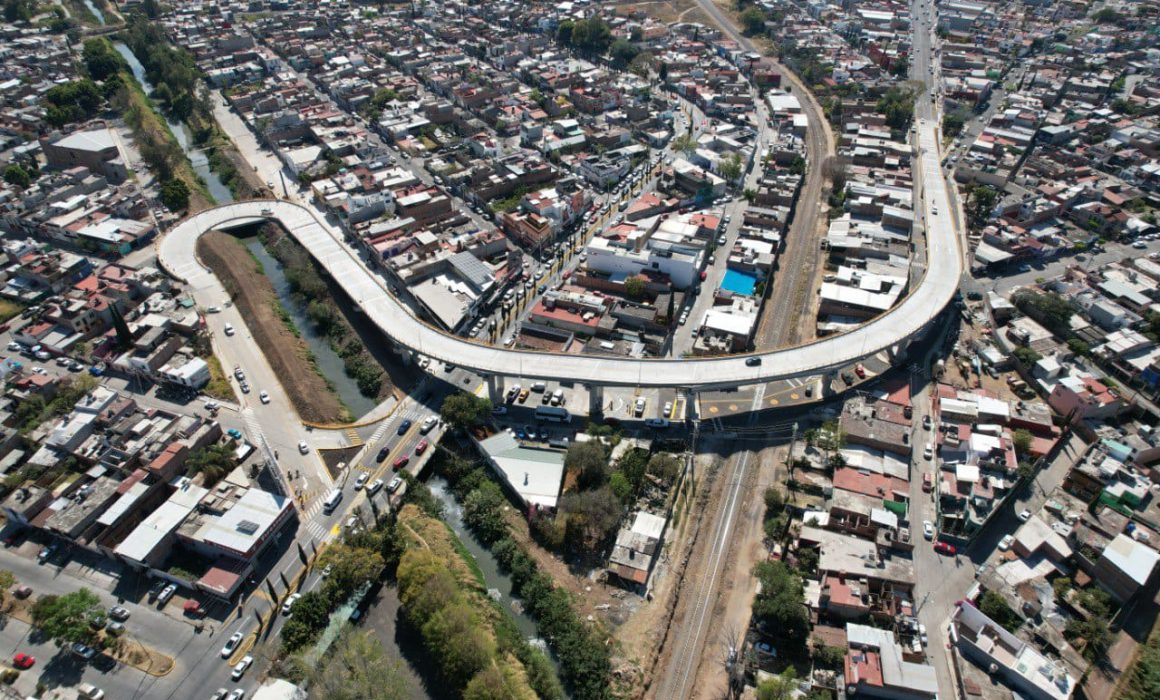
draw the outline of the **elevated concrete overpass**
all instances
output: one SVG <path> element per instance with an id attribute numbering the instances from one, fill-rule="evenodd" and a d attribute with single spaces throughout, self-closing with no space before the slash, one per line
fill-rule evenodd
<path id="1" fill-rule="evenodd" d="M 796 347 L 742 356 L 678 359 L 639 359 L 586 355 L 564 355 L 497 347 L 448 334 L 415 316 L 390 293 L 385 282 L 342 242 L 340 234 L 318 219 L 310 209 L 284 200 L 252 200 L 224 205 L 195 214 L 180 222 L 157 243 L 159 262 L 166 271 L 190 285 L 201 304 L 223 304 L 229 297 L 215 276 L 196 259 L 196 241 L 206 232 L 261 220 L 277 221 L 318 261 L 388 338 L 414 352 L 480 373 L 494 384 L 495 377 L 516 377 L 581 383 L 588 386 L 674 387 L 698 391 L 767 382 L 834 371 L 882 351 L 892 352 L 926 327 L 951 300 L 957 288 L 962 270 L 960 242 L 951 217 L 947 188 L 939 168 L 938 135 L 933 120 L 919 125 L 922 168 L 928 179 L 923 204 L 929 224 L 926 269 L 912 293 L 897 307 L 852 331 Z M 761 364 L 749 365 L 747 359 L 758 357 Z"/>

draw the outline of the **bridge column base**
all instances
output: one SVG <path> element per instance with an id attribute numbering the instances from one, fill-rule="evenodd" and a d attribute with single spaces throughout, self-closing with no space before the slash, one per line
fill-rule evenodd
<path id="1" fill-rule="evenodd" d="M 502 397 L 500 392 L 499 379 L 498 375 L 486 375 L 485 380 L 487 385 L 488 397 L 494 407 L 502 404 Z"/>
<path id="2" fill-rule="evenodd" d="M 595 418 L 603 415 L 604 408 L 603 404 L 604 388 L 602 385 L 585 385 L 588 392 L 589 400 L 589 416 Z"/>
<path id="3" fill-rule="evenodd" d="M 689 388 L 683 388 L 681 391 L 685 399 L 684 420 L 692 422 L 699 420 L 698 403 L 699 394 L 696 390 Z"/>

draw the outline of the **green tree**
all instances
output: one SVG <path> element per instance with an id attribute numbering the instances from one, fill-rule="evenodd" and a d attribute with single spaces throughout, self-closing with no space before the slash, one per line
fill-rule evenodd
<path id="1" fill-rule="evenodd" d="M 31 176 L 20 164 L 14 163 L 10 163 L 5 169 L 3 177 L 6 182 L 22 189 L 26 189 L 31 183 Z"/>
<path id="2" fill-rule="evenodd" d="M 897 86 L 890 89 L 877 103 L 876 107 L 878 112 L 884 116 L 887 125 L 898 131 L 906 130 L 913 118 L 913 112 L 915 97 L 915 91 L 907 86 Z"/>
<path id="3" fill-rule="evenodd" d="M 684 463 L 681 459 L 674 455 L 666 453 L 656 453 L 650 457 L 647 468 L 647 472 L 653 475 L 666 484 L 672 484 L 684 468 Z"/>
<path id="4" fill-rule="evenodd" d="M 980 601 L 978 609 L 1008 631 L 1013 632 L 1021 625 L 1022 621 L 1015 612 L 1011 610 L 1002 596 L 994 591 L 986 591 Z"/>
<path id="5" fill-rule="evenodd" d="M 726 180 L 731 183 L 736 182 L 740 177 L 742 173 L 742 163 L 740 155 L 736 153 L 732 153 L 721 160 L 719 166 L 719 174 Z"/>
<path id="6" fill-rule="evenodd" d="M 591 554 L 601 549 L 603 545 L 614 532 L 624 512 L 623 503 L 608 486 L 592 490 L 567 492 L 560 501 L 560 510 L 566 518 L 566 541 L 573 549 Z"/>
<path id="7" fill-rule="evenodd" d="M 609 481 L 609 486 L 615 495 L 621 500 L 626 502 L 630 500 L 633 495 L 634 490 L 632 485 L 621 471 L 616 471 L 611 474 Z"/>
<path id="8" fill-rule="evenodd" d="M 112 45 L 106 38 L 95 38 L 84 41 L 82 56 L 87 71 L 92 80 L 103 81 L 116 74 L 125 66 L 124 60 L 114 49 Z"/>
<path id="9" fill-rule="evenodd" d="M 564 464 L 566 470 L 577 474 L 577 482 L 580 487 L 585 489 L 599 487 L 607 481 L 608 475 L 608 452 L 603 443 L 597 440 L 570 443 L 565 457 Z"/>
<path id="10" fill-rule="evenodd" d="M 507 505 L 507 501 L 498 485 L 491 481 L 484 481 L 467 495 L 463 502 L 464 521 L 484 543 L 491 544 L 509 535 L 503 512 Z"/>
<path id="11" fill-rule="evenodd" d="M 622 68 L 628 65 L 640 54 L 640 50 L 630 42 L 623 39 L 616 39 L 609 47 L 608 52 L 614 66 Z"/>
<path id="12" fill-rule="evenodd" d="M 237 466 L 234 446 L 232 442 L 211 444 L 191 451 L 186 459 L 186 472 L 190 477 L 202 473 L 205 487 L 211 488 L 222 478 Z"/>
<path id="13" fill-rule="evenodd" d="M 404 700 L 409 697 L 404 669 L 400 660 L 387 654 L 379 640 L 367 631 L 347 630 L 322 658 L 320 663 L 310 668 L 308 675 L 312 696 L 334 700 L 360 700 L 373 697 L 377 700 Z"/>
<path id="14" fill-rule="evenodd" d="M 32 607 L 30 612 L 33 625 L 54 641 L 58 647 L 77 642 L 93 644 L 98 636 L 92 623 L 99 621 L 103 624 L 104 613 L 99 597 L 88 589 L 79 589 L 61 596 L 47 595 L 40 597 Z"/>
<path id="15" fill-rule="evenodd" d="M 1072 338 L 1067 341 L 1068 348 L 1075 354 L 1081 356 L 1086 356 L 1090 351 L 1090 346 L 1085 342 L 1077 338 Z"/>
<path id="16" fill-rule="evenodd" d="M 797 689 L 797 677 L 792 665 L 780 674 L 761 682 L 756 689 L 757 700 L 793 700 Z"/>
<path id="17" fill-rule="evenodd" d="M 493 408 L 490 400 L 464 392 L 459 392 L 444 399 L 440 412 L 442 417 L 445 422 L 457 428 L 463 428 L 483 422 L 490 414 Z"/>
<path id="18" fill-rule="evenodd" d="M 423 636 L 437 658 L 441 659 L 442 674 L 457 688 L 461 688 L 495 656 L 495 642 L 482 627 L 477 611 L 465 602 L 455 602 L 444 607 L 434 613 L 422 627 Z"/>
<path id="19" fill-rule="evenodd" d="M 676 136 L 671 143 L 673 150 L 687 154 L 692 153 L 697 147 L 697 142 L 690 132 Z"/>
<path id="20" fill-rule="evenodd" d="M 639 300 L 644 297 L 646 290 L 646 282 L 644 278 L 638 275 L 634 275 L 625 279 L 624 284 L 625 293 L 628 298 L 634 300 Z"/>
<path id="21" fill-rule="evenodd" d="M 1033 435 L 1026 429 L 1020 428 L 1012 433 L 1012 440 L 1017 456 L 1022 457 L 1028 454 L 1033 441 Z"/>
<path id="22" fill-rule="evenodd" d="M 942 121 L 942 128 L 944 135 L 952 137 L 958 136 L 962 131 L 966 123 L 966 118 L 962 113 L 957 111 L 944 114 Z"/>
<path id="23" fill-rule="evenodd" d="M 163 181 L 160 188 L 160 202 L 170 210 L 174 212 L 178 212 L 187 209 L 189 205 L 190 191 L 188 187 L 183 180 L 176 178 L 173 178 Z"/>
<path id="24" fill-rule="evenodd" d="M 343 543 L 333 543 L 322 556 L 319 563 L 323 566 L 331 566 L 331 572 L 323 588 L 333 598 L 344 598 L 361 585 L 376 579 L 381 575 L 385 565 L 381 554 L 361 547 L 353 547 Z"/>
<path id="25" fill-rule="evenodd" d="M 1032 366 L 1042 358 L 1040 354 L 1031 348 L 1026 346 L 1021 346 L 1012 351 L 1012 355 L 1026 366 Z"/>
<path id="26" fill-rule="evenodd" d="M 483 669 L 473 677 L 464 690 L 462 700 L 536 700 L 536 694 L 520 679 L 520 671 L 509 661 L 503 659 Z"/>
<path id="27" fill-rule="evenodd" d="M 998 198 L 998 191 L 986 185 L 976 183 L 967 188 L 966 205 L 966 213 L 968 222 L 973 229 L 981 229 L 989 220 Z"/>
<path id="28" fill-rule="evenodd" d="M 763 10 L 756 6 L 751 6 L 741 12 L 739 18 L 746 33 L 752 35 L 763 33 L 765 29 L 766 16 Z"/>
<path id="29" fill-rule="evenodd" d="M 573 20 L 563 20 L 558 24 L 556 38 L 561 44 L 570 45 L 572 41 L 572 37 L 575 24 Z"/>
<path id="30" fill-rule="evenodd" d="M 782 561 L 764 561 L 758 563 L 754 570 L 762 589 L 755 599 L 753 606 L 753 616 L 772 629 L 777 629 L 787 644 L 804 650 L 805 643 L 809 630 L 809 619 L 804 599 L 801 579 Z"/>

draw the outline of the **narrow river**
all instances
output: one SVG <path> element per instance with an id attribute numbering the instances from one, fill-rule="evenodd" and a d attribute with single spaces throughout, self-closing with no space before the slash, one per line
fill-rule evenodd
<path id="1" fill-rule="evenodd" d="M 104 13 L 90 0 L 83 0 L 83 3 L 97 19 L 103 27 L 106 23 L 106 19 Z"/>
<path id="2" fill-rule="evenodd" d="M 183 122 L 171 120 L 165 116 L 166 122 L 180 146 L 189 159 L 197 175 L 204 181 L 211 196 L 219 204 L 233 201 L 232 193 L 210 168 L 205 153 L 193 146 L 192 134 Z M 114 42 L 115 48 L 128 64 L 134 76 L 142 86 L 146 94 L 153 94 L 154 86 L 146 80 L 144 67 L 128 47 L 123 42 Z"/>
<path id="3" fill-rule="evenodd" d="M 493 597 L 498 596 L 500 604 L 510 613 L 521 633 L 528 639 L 534 639 L 538 636 L 535 623 L 530 616 L 522 612 L 522 607 L 517 604 L 513 606 L 512 585 L 511 577 L 500 572 L 498 563 L 490 551 L 481 545 L 464 524 L 462 507 L 456 500 L 447 482 L 440 476 L 431 476 L 426 482 L 432 493 L 444 506 L 444 519 L 463 543 L 467 551 L 472 555 L 483 574 L 485 583 Z"/>
<path id="4" fill-rule="evenodd" d="M 343 359 L 331 348 L 327 340 L 316 333 L 305 313 L 304 307 L 295 301 L 280 263 L 271 256 L 256 235 L 242 240 L 262 266 L 265 274 L 270 281 L 280 301 L 291 317 L 314 356 L 319 370 L 330 381 L 343 404 L 357 417 L 364 415 L 377 405 L 376 401 L 361 394 L 355 381 L 345 374 Z"/>
<path id="5" fill-rule="evenodd" d="M 356 416 L 362 416 L 376 406 L 377 402 L 362 395 L 354 381 L 345 374 L 343 361 L 330 347 L 326 339 L 317 335 L 306 316 L 304 307 L 295 302 L 281 266 L 265 249 L 256 236 L 242 240 L 261 263 L 277 294 L 316 359 L 321 373 L 331 383 L 343 404 Z M 205 182 L 210 193 L 219 204 L 234 201 L 229 189 L 210 168 L 205 154 L 193 146 L 192 135 L 184 123 L 165 119 L 180 146 L 190 160 L 194 170 Z M 114 42 L 115 48 L 128 63 L 132 72 L 147 94 L 152 94 L 153 86 L 146 80 L 144 67 L 128 47 L 121 42 Z"/>

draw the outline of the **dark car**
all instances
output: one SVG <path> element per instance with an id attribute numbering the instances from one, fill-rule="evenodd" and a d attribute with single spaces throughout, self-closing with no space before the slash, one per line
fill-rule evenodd
<path id="1" fill-rule="evenodd" d="M 384 446 L 378 453 L 376 457 L 376 462 L 381 462 L 385 460 L 389 453 L 389 448 Z"/>
<path id="2" fill-rule="evenodd" d="M 751 366 L 749 367 L 757 366 L 761 365 L 762 361 L 761 357 L 748 357 L 745 362 L 746 366 Z"/>
<path id="3" fill-rule="evenodd" d="M 81 658 L 87 661 L 92 659 L 97 655 L 97 650 L 89 646 L 79 642 L 72 644 L 71 649 L 72 653 Z"/>
<path id="4" fill-rule="evenodd" d="M 404 419 L 400 425 L 397 432 L 398 435 L 403 435 L 412 427 L 413 423 L 410 419 Z"/>

